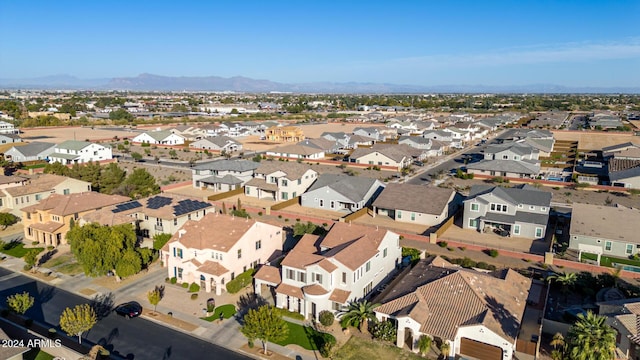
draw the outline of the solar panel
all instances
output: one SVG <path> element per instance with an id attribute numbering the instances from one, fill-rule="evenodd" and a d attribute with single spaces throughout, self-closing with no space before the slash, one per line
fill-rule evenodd
<path id="1" fill-rule="evenodd" d="M 115 209 L 111 209 L 113 213 L 117 213 L 129 210 L 140 207 L 142 207 L 142 205 L 137 201 L 132 201 L 125 203 L 116 205 Z"/>
<path id="2" fill-rule="evenodd" d="M 147 204 L 147 208 L 152 209 L 158 209 L 164 206 L 168 205 L 172 203 L 172 199 L 170 198 L 165 197 L 161 196 L 156 196 L 149 199 L 148 198 Z"/>
<path id="3" fill-rule="evenodd" d="M 174 215 L 177 216 L 183 215 L 189 213 L 210 207 L 212 205 L 206 202 L 190 200 L 182 200 L 178 202 L 178 205 L 174 206 Z"/>

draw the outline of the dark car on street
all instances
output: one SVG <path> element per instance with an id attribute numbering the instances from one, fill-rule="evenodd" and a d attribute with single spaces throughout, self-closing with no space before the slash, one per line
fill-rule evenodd
<path id="1" fill-rule="evenodd" d="M 127 319 L 135 317 L 140 316 L 142 312 L 142 307 L 139 303 L 135 302 L 128 302 L 118 305 L 114 310 L 118 315 L 125 316 Z"/>

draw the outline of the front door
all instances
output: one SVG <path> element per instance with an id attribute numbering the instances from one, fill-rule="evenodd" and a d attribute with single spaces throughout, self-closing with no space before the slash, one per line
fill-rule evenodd
<path id="1" fill-rule="evenodd" d="M 312 302 L 311 306 L 311 310 L 313 319 L 316 319 L 316 304 Z"/>

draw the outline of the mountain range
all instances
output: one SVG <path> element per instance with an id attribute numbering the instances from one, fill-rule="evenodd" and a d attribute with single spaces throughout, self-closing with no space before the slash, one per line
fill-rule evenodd
<path id="1" fill-rule="evenodd" d="M 174 77 L 149 74 L 141 74 L 135 77 L 102 78 L 94 79 L 83 79 L 68 75 L 60 75 L 22 79 L 0 79 L 0 89 L 80 90 L 91 90 L 102 91 L 117 90 L 140 91 L 195 91 L 264 93 L 271 92 L 314 93 L 352 93 L 364 94 L 375 93 L 379 94 L 406 93 L 640 93 L 640 87 L 572 87 L 550 84 L 513 85 L 499 86 L 477 85 L 443 85 L 431 86 L 407 85 L 384 83 L 334 82 L 282 83 L 239 76 L 227 78 L 215 76 L 199 77 Z"/>

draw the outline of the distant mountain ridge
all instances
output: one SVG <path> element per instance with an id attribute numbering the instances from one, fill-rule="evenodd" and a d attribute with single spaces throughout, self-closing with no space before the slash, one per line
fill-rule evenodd
<path id="1" fill-rule="evenodd" d="M 640 93 L 640 87 L 572 87 L 550 84 L 513 85 L 501 86 L 473 85 L 446 85 L 428 86 L 381 83 L 372 83 L 346 82 L 342 83 L 326 82 L 296 83 L 292 84 L 275 82 L 238 76 L 227 78 L 215 76 L 197 77 L 175 77 L 150 74 L 145 73 L 134 77 L 101 78 L 97 79 L 83 79 L 68 75 L 58 75 L 25 79 L 0 79 L 0 89 L 31 89 L 54 90 L 94 90 L 98 91 L 117 90 L 142 91 L 210 91 L 221 92 L 225 91 L 257 93 L 276 92 L 309 93 L 358 93 L 362 94 L 379 93 L 531 93 Z"/>

